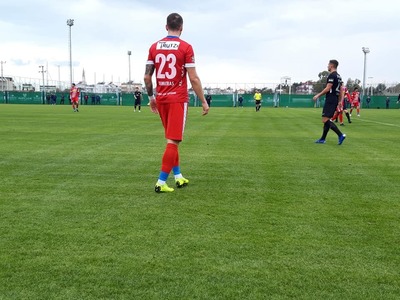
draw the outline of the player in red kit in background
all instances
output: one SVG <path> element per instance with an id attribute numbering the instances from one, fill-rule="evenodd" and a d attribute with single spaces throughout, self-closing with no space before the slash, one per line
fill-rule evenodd
<path id="1" fill-rule="evenodd" d="M 196 71 L 194 52 L 191 45 L 180 39 L 183 28 L 183 19 L 178 13 L 172 13 L 167 18 L 166 30 L 168 31 L 168 36 L 155 43 L 150 47 L 144 79 L 150 102 L 150 108 L 153 113 L 159 114 L 165 131 L 165 136 L 167 143 L 163 157 L 160 175 L 155 187 L 155 192 L 172 192 L 175 190 L 169 187 L 166 182 L 171 171 L 173 171 L 176 185 L 179 188 L 187 185 L 189 181 L 181 175 L 178 147 L 183 138 L 183 135 L 187 113 L 189 99 L 187 81 L 188 76 L 194 91 L 202 103 L 203 115 L 208 113 L 209 107 L 204 96 L 202 85 Z M 153 94 L 153 88 L 152 77 L 155 72 L 156 80 L 156 95 Z"/>
<path id="2" fill-rule="evenodd" d="M 351 95 L 351 99 L 352 103 L 351 105 L 350 116 L 354 108 L 356 108 L 357 112 L 357 116 L 360 117 L 360 94 L 357 87 L 356 87 Z"/>
<path id="3" fill-rule="evenodd" d="M 347 87 L 343 86 L 342 85 L 341 90 L 344 95 L 342 98 L 342 102 L 340 106 L 339 104 L 334 115 L 331 120 L 332 121 L 336 121 L 336 123 L 338 118 L 340 122 L 340 126 L 344 126 L 343 119 L 343 113 L 345 113 L 348 121 L 348 123 L 352 123 L 351 121 L 349 111 L 348 113 L 347 108 L 346 99 L 351 99 L 351 97 L 348 91 Z"/>
<path id="4" fill-rule="evenodd" d="M 73 83 L 70 90 L 70 98 L 74 112 L 79 112 L 78 108 L 79 106 L 79 98 L 80 92 L 78 88 L 76 87 L 75 83 Z"/>

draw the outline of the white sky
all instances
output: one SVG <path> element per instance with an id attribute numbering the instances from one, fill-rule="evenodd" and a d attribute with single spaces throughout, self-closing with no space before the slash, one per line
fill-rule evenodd
<path id="1" fill-rule="evenodd" d="M 65 21 L 70 18 L 75 19 L 75 24 L 72 28 L 72 47 L 74 67 L 74 81 L 79 82 L 84 67 L 88 83 L 93 83 L 96 73 L 96 81 L 105 81 L 123 82 L 128 80 L 128 58 L 127 51 L 131 50 L 132 79 L 141 83 L 148 49 L 152 43 L 166 35 L 165 27 L 166 17 L 170 12 L 178 12 L 184 17 L 184 30 L 182 38 L 193 45 L 196 55 L 197 68 L 203 83 L 278 83 L 282 76 L 291 76 L 293 82 L 315 80 L 320 71 L 325 70 L 328 60 L 334 58 L 339 61 L 339 72 L 343 78 L 362 78 L 364 56 L 361 49 L 364 45 L 372 50 L 368 57 L 367 77 L 374 77 L 368 81 L 393 83 L 400 81 L 400 0 L 369 1 L 365 0 L 337 0 L 333 1 L 307 0 L 284 0 L 278 1 L 264 0 L 201 0 L 169 1 L 157 0 L 34 0 L 15 0 L 0 2 L 0 60 L 8 62 L 4 66 L 4 75 L 40 78 L 39 65 L 48 63 L 49 75 L 54 81 L 58 79 L 58 65 L 60 65 L 61 80 L 68 81 L 69 76 L 68 27 Z"/>

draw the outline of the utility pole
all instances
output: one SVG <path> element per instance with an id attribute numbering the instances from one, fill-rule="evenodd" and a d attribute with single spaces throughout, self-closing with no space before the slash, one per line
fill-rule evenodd
<path id="1" fill-rule="evenodd" d="M 362 50 L 364 54 L 364 66 L 363 83 L 363 87 L 361 101 L 360 100 L 361 104 L 364 99 L 366 84 L 366 77 L 367 59 L 367 54 L 370 53 L 370 49 L 366 47 L 362 47 Z"/>
<path id="2" fill-rule="evenodd" d="M 58 87 L 59 91 L 61 91 L 61 87 L 60 74 L 60 65 L 57 65 L 58 69 Z"/>
<path id="3" fill-rule="evenodd" d="M 3 64 L 7 63 L 5 62 L 7 61 L 1 61 L 1 86 L 2 84 L 1 90 L 3 93 L 4 89 L 4 84 L 5 80 L 4 82 L 3 69 Z"/>
<path id="4" fill-rule="evenodd" d="M 46 83 L 47 89 L 49 86 L 49 75 L 48 66 L 48 62 L 46 62 Z"/>
<path id="5" fill-rule="evenodd" d="M 369 81 L 370 89 L 369 95 L 372 96 L 373 96 L 373 86 L 372 81 L 373 77 L 368 77 Z"/>
<path id="6" fill-rule="evenodd" d="M 128 53 L 128 59 L 129 75 L 129 80 L 128 82 L 130 86 L 131 83 L 131 57 L 132 51 L 129 50 Z"/>
<path id="7" fill-rule="evenodd" d="M 41 73 L 42 73 L 42 82 L 43 84 L 42 89 L 42 103 L 45 104 L 45 95 L 46 97 L 45 90 L 45 83 L 44 74 L 46 71 L 44 70 L 44 66 L 42 65 L 38 67 L 42 69 L 38 72 Z"/>
<path id="8" fill-rule="evenodd" d="M 69 27 L 69 57 L 70 62 L 69 60 L 70 66 L 70 86 L 72 86 L 73 80 L 72 63 L 72 31 L 71 29 L 74 24 L 74 19 L 69 19 L 67 20 L 67 24 Z"/>

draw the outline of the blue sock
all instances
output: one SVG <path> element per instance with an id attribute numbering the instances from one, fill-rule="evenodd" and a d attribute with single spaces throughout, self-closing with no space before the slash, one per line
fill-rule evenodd
<path id="1" fill-rule="evenodd" d="M 165 172 L 161 171 L 160 173 L 159 180 L 166 181 L 167 181 L 169 174 Z"/>
<path id="2" fill-rule="evenodd" d="M 169 174 L 165 172 L 161 171 L 160 174 L 159 178 L 157 182 L 160 185 L 164 185 L 166 182 L 168 178 Z"/>
<path id="3" fill-rule="evenodd" d="M 178 175 L 181 174 L 180 167 L 178 166 L 174 167 L 173 166 L 173 171 L 174 175 Z"/>
<path id="4" fill-rule="evenodd" d="M 175 179 L 176 180 L 184 177 L 182 175 L 180 169 L 180 168 L 181 167 L 177 166 L 173 168 L 173 171 Z"/>

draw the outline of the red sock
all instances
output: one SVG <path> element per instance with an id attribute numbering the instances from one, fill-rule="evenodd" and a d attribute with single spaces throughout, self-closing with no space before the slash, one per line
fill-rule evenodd
<path id="1" fill-rule="evenodd" d="M 341 112 L 339 115 L 339 122 L 342 123 L 343 123 L 343 115 Z"/>
<path id="2" fill-rule="evenodd" d="M 174 166 L 172 167 L 178 167 L 180 165 L 179 152 L 177 147 L 176 159 L 175 157 L 175 159 Z"/>
<path id="3" fill-rule="evenodd" d="M 331 120 L 334 121 L 337 119 L 338 115 L 338 114 L 339 113 L 335 112 L 333 118 L 332 116 Z"/>
<path id="4" fill-rule="evenodd" d="M 161 171 L 166 173 L 169 174 L 174 166 L 178 160 L 179 162 L 178 147 L 176 144 L 168 143 L 165 150 L 162 160 L 162 162 Z"/>

